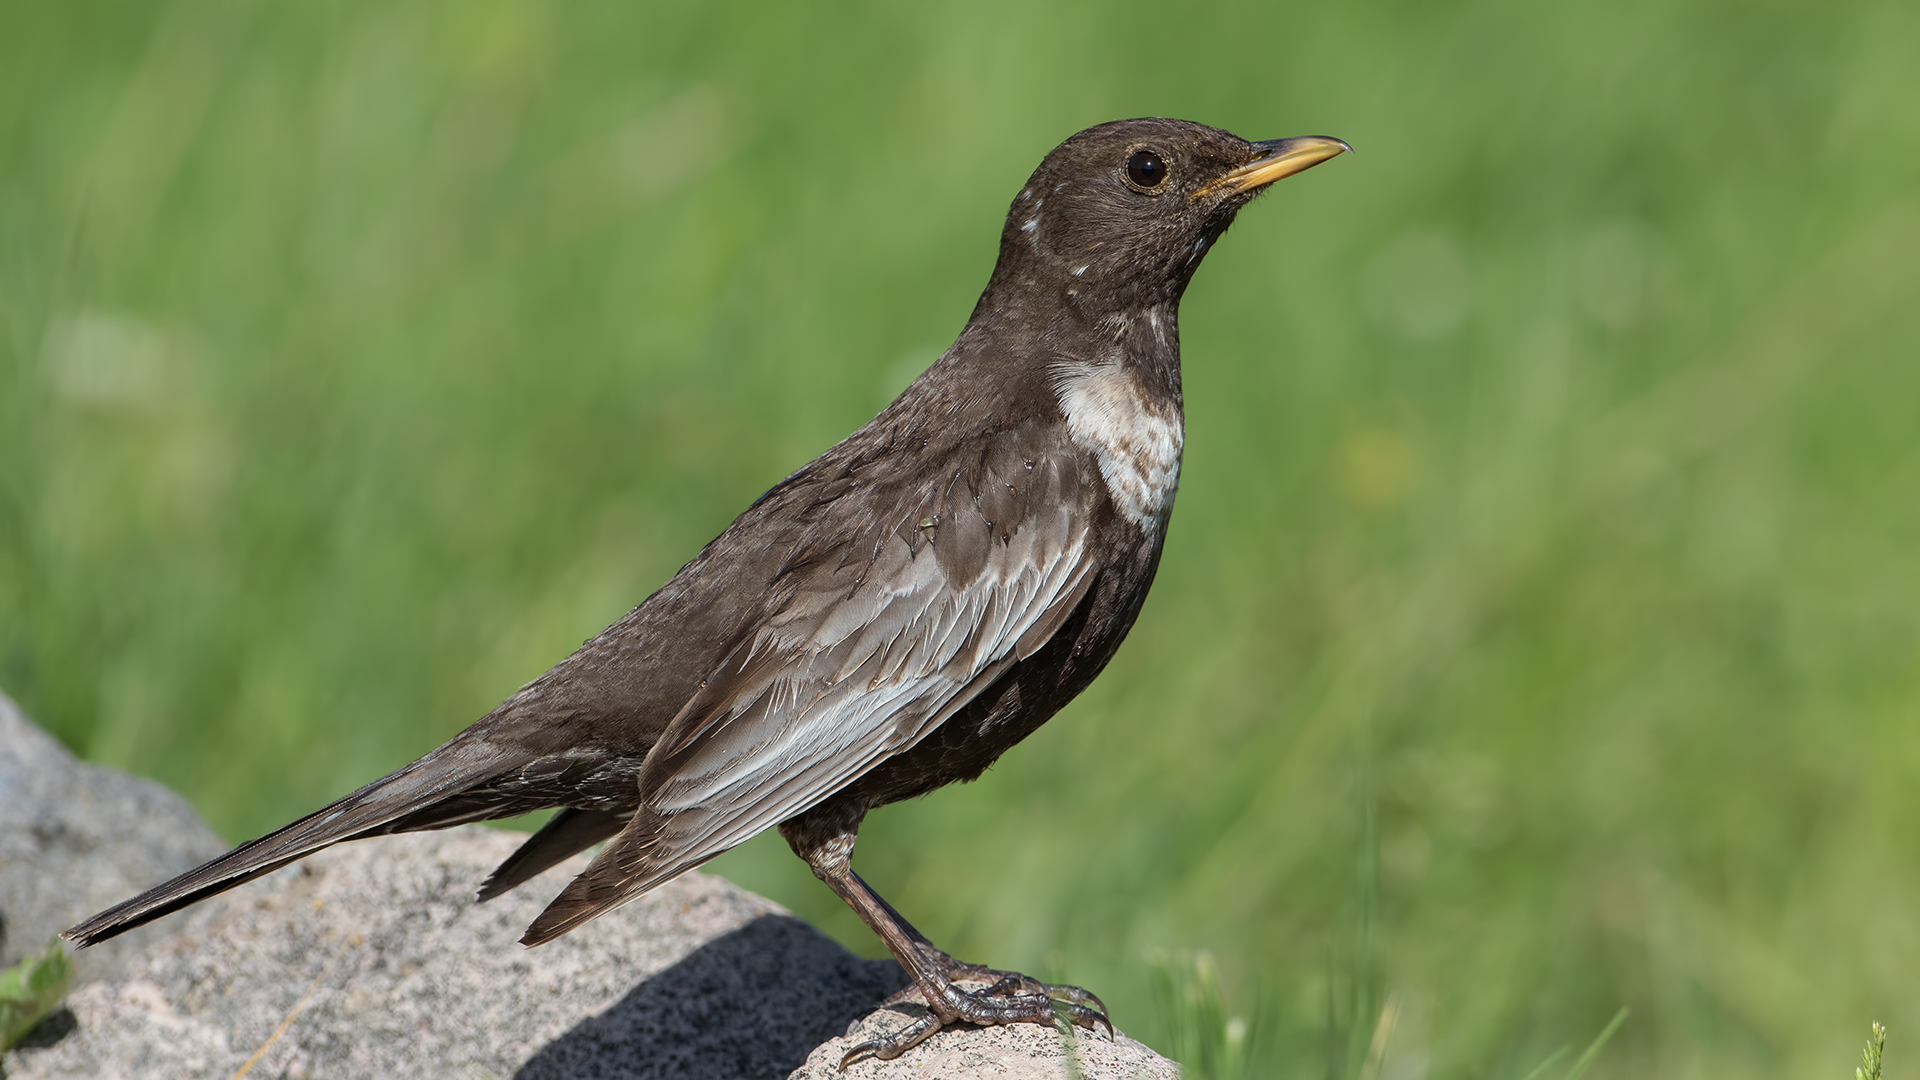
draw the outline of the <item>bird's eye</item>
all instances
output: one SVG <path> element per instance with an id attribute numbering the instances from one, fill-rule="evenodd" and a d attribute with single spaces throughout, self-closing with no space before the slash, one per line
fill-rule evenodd
<path id="1" fill-rule="evenodd" d="M 1145 190 L 1157 189 L 1165 183 L 1168 173 L 1167 165 L 1159 155 L 1149 150 L 1142 149 L 1133 153 L 1127 162 L 1126 171 L 1128 179 L 1136 186 Z"/>

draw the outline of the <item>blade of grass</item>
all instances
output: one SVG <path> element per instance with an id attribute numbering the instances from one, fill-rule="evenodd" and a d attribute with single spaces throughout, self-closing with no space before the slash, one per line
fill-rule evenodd
<path id="1" fill-rule="evenodd" d="M 1539 1080 L 1568 1053 L 1570 1046 L 1563 1045 L 1552 1052 L 1522 1079 L 1524 1080 Z"/>
<path id="2" fill-rule="evenodd" d="M 1578 1080 L 1592 1063 L 1604 1046 L 1623 1023 L 1629 1014 L 1629 1009 L 1623 1006 L 1601 1032 L 1582 1054 L 1562 1080 Z"/>

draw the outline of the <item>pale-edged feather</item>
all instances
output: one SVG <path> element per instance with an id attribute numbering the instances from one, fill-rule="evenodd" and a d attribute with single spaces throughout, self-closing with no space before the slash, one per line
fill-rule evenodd
<path id="1" fill-rule="evenodd" d="M 528 942 L 544 941 L 818 804 L 889 757 L 909 750 L 1016 664 L 1042 647 L 1085 595 L 1098 569 L 1092 550 L 1093 509 L 1082 455 L 1060 447 L 1035 447 L 1011 431 L 965 460 L 972 468 L 928 491 L 908 491 L 853 542 L 795 552 L 798 580 L 769 614 L 725 656 L 666 730 L 640 775 L 643 810 L 532 927 Z"/>

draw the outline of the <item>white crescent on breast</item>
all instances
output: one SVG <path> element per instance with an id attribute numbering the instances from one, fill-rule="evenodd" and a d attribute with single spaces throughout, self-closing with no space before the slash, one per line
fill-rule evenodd
<path id="1" fill-rule="evenodd" d="M 1164 407 L 1152 401 L 1143 391 L 1136 377 L 1118 360 L 1102 363 L 1074 361 L 1058 363 L 1053 370 L 1054 389 L 1074 443 L 1095 456 L 1111 497 L 1120 513 L 1143 529 L 1153 530 L 1163 525 L 1170 512 L 1177 489 L 1183 444 L 1183 421 L 1178 407 Z"/>

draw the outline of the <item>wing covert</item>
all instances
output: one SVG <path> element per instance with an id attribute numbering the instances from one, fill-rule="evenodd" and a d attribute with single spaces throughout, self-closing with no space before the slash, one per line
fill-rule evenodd
<path id="1" fill-rule="evenodd" d="M 1043 646 L 1084 595 L 1093 578 L 1091 495 L 1074 454 L 1037 452 L 1016 432 L 1004 432 L 959 465 L 848 528 L 847 511 L 823 513 L 816 535 L 797 545 L 774 611 L 734 647 L 670 725 L 639 778 L 644 800 L 662 822 L 656 851 L 678 865 L 691 866 L 819 803 L 884 759 L 914 746 L 1017 662 Z"/>

